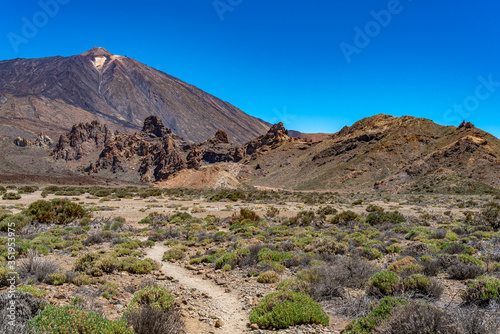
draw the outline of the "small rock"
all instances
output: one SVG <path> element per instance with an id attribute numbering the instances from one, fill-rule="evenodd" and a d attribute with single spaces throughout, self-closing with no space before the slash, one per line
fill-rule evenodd
<path id="1" fill-rule="evenodd" d="M 218 328 L 222 327 L 223 325 L 223 323 L 221 319 L 217 319 L 215 323 L 215 327 Z"/>
<path id="2" fill-rule="evenodd" d="M 258 324 L 254 324 L 256 323 L 250 325 L 250 329 L 254 330 L 258 330 L 259 328 Z"/>

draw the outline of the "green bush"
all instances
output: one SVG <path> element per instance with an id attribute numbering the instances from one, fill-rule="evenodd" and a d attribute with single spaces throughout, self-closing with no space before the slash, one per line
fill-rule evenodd
<path id="1" fill-rule="evenodd" d="M 291 278 L 283 280 L 278 284 L 277 289 L 278 291 L 289 292 L 297 292 L 309 295 L 310 294 L 310 290 L 309 285 L 306 281 L 301 280 L 297 278 Z"/>
<path id="2" fill-rule="evenodd" d="M 325 326 L 329 326 L 329 319 L 319 304 L 310 297 L 301 293 L 289 292 L 275 292 L 264 297 L 261 301 L 252 311 L 249 317 L 250 323 L 256 323 L 262 328 L 267 328 L 284 329 L 292 326 L 304 324 L 321 324 Z"/>
<path id="3" fill-rule="evenodd" d="M 231 265 L 232 268 L 236 267 L 239 258 L 236 252 L 228 252 L 223 255 L 218 259 L 217 260 L 215 265 L 216 269 L 220 269 L 224 267 L 223 266 L 227 264 Z"/>
<path id="4" fill-rule="evenodd" d="M 0 231 L 6 232 L 9 231 L 9 227 L 18 231 L 20 230 L 31 222 L 31 218 L 23 214 L 18 214 L 14 215 L 11 215 L 0 221 Z"/>
<path id="5" fill-rule="evenodd" d="M 370 248 L 366 247 L 361 250 L 361 254 L 360 255 L 368 260 L 374 260 L 382 257 L 382 253 L 378 250 L 374 248 Z"/>
<path id="6" fill-rule="evenodd" d="M 18 290 L 18 291 L 30 293 L 33 297 L 41 299 L 47 296 L 48 292 L 44 290 L 38 288 L 34 286 L 24 285 L 25 286 L 20 286 L 15 289 Z"/>
<path id="7" fill-rule="evenodd" d="M 370 295 L 377 295 L 375 296 L 384 295 L 393 295 L 400 291 L 402 286 L 401 279 L 398 275 L 390 271 L 382 271 L 375 274 L 368 280 L 367 285 L 367 293 Z"/>
<path id="8" fill-rule="evenodd" d="M 145 274 L 149 273 L 153 270 L 160 269 L 160 264 L 153 260 L 148 258 L 142 260 L 134 257 L 128 257 L 118 262 L 118 269 L 122 271 L 126 271 L 135 274 Z"/>
<path id="9" fill-rule="evenodd" d="M 21 199 L 21 196 L 19 194 L 11 192 L 7 193 L 5 193 L 2 198 L 4 200 L 16 200 Z"/>
<path id="10" fill-rule="evenodd" d="M 117 259 L 109 254 L 102 253 L 96 252 L 85 254 L 76 260 L 74 267 L 74 271 L 81 272 L 85 273 L 92 276 L 101 276 L 105 273 L 111 273 L 118 268 L 118 263 Z"/>
<path id="11" fill-rule="evenodd" d="M 346 224 L 352 222 L 360 222 L 364 219 L 358 214 L 352 211 L 348 210 L 349 211 L 344 211 L 335 215 L 331 220 L 331 223 L 336 224 Z"/>
<path id="12" fill-rule="evenodd" d="M 22 212 L 32 218 L 40 223 L 51 224 L 67 224 L 79 219 L 90 216 L 88 211 L 80 205 L 64 199 L 54 199 L 50 201 L 39 200 L 30 204 L 28 208 Z"/>
<path id="13" fill-rule="evenodd" d="M 131 312 L 143 307 L 148 306 L 158 311 L 164 312 L 168 309 L 174 305 L 175 299 L 168 290 L 164 288 L 157 285 L 153 285 L 145 288 L 135 293 L 130 303 L 126 309 L 125 313 Z"/>
<path id="14" fill-rule="evenodd" d="M 274 271 L 270 270 L 259 274 L 258 278 L 257 276 L 257 281 L 260 283 L 275 283 L 279 281 L 280 280 L 280 276 Z"/>
<path id="15" fill-rule="evenodd" d="M 132 330 L 128 329 L 124 320 L 116 321 L 111 321 L 104 318 L 99 314 L 73 306 L 65 306 L 59 307 L 49 306 L 42 311 L 39 315 L 29 321 L 29 325 L 33 326 L 33 328 L 41 332 L 53 334 L 77 334 L 88 333 L 111 334 L 133 334 Z"/>
<path id="16" fill-rule="evenodd" d="M 470 281 L 467 286 L 466 290 L 462 292 L 461 297 L 466 303 L 488 304 L 490 300 L 495 300 L 500 298 L 500 279 L 494 277 L 486 276 L 481 276 L 476 279 Z"/>
<path id="17" fill-rule="evenodd" d="M 162 258 L 163 261 L 177 260 L 181 260 L 185 258 L 186 255 L 184 251 L 180 248 L 176 247 L 173 247 L 171 248 L 165 252 Z"/>
<path id="18" fill-rule="evenodd" d="M 417 263 L 416 259 L 410 256 L 407 256 L 403 258 L 390 264 L 388 267 L 389 270 L 396 273 L 400 273 L 413 274 L 421 272 L 424 270 L 424 267 Z"/>
<path id="19" fill-rule="evenodd" d="M 18 192 L 25 193 L 33 193 L 39 189 L 37 186 L 22 186 L 18 188 Z"/>
<path id="20" fill-rule="evenodd" d="M 5 287 L 7 287 L 11 285 L 11 282 L 8 280 L 11 279 L 13 277 L 18 277 L 18 273 L 14 271 L 10 271 L 6 268 L 0 266 L 0 288 Z"/>
<path id="21" fill-rule="evenodd" d="M 370 313 L 366 316 L 352 321 L 348 324 L 343 332 L 345 334 L 368 334 L 375 333 L 375 328 L 383 322 L 390 317 L 391 313 L 397 306 L 402 305 L 407 303 L 407 301 L 397 298 L 389 297 L 385 297 L 377 304 L 373 303 L 370 307 Z"/>
<path id="22" fill-rule="evenodd" d="M 54 274 L 49 274 L 49 281 L 54 285 L 61 285 L 65 283 L 66 283 L 66 278 L 67 280 L 66 274 L 62 273 L 52 273 Z"/>

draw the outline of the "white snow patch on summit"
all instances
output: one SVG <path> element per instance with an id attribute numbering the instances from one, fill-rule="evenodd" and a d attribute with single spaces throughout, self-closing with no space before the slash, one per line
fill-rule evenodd
<path id="1" fill-rule="evenodd" d="M 105 57 L 95 57 L 92 63 L 96 69 L 100 70 L 103 66 L 106 61 L 107 58 Z"/>

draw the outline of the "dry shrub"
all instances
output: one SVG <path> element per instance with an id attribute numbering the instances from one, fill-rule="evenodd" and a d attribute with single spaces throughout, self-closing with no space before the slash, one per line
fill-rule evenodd
<path id="1" fill-rule="evenodd" d="M 500 309 L 490 309 L 486 311 L 476 306 L 471 306 L 469 307 L 458 307 L 451 310 L 456 320 L 459 324 L 465 334 L 495 334 L 500 332 Z"/>
<path id="2" fill-rule="evenodd" d="M 135 333 L 140 334 L 175 334 L 184 333 L 184 325 L 179 310 L 173 306 L 164 311 L 160 311 L 149 306 L 145 306 L 135 311 L 127 313 L 125 316 L 129 325 L 134 329 Z"/>
<path id="3" fill-rule="evenodd" d="M 469 279 L 473 279 L 483 274 L 484 274 L 484 270 L 479 266 L 471 264 L 459 263 L 458 264 L 450 266 L 447 271 L 448 275 L 453 279 L 462 280 Z"/>
<path id="4" fill-rule="evenodd" d="M 29 250 L 27 258 L 20 261 L 17 267 L 18 272 L 20 277 L 23 281 L 27 281 L 33 279 L 41 283 L 45 283 L 49 282 L 49 275 L 58 272 L 59 268 L 53 261 L 42 258 L 41 259 L 35 251 Z"/>
<path id="5" fill-rule="evenodd" d="M 409 302 L 395 308 L 391 313 L 390 318 L 383 322 L 376 333 L 385 334 L 429 334 L 433 333 L 448 334 L 463 334 L 463 332 L 453 320 L 451 314 L 429 304 L 421 302 Z"/>
<path id="6" fill-rule="evenodd" d="M 378 270 L 366 261 L 360 258 L 345 256 L 337 256 L 332 262 L 320 267 L 309 269 L 315 271 L 315 277 L 318 277 L 310 283 L 311 296 L 316 300 L 329 300 L 335 297 L 342 296 L 342 292 L 344 288 L 361 288 Z"/>

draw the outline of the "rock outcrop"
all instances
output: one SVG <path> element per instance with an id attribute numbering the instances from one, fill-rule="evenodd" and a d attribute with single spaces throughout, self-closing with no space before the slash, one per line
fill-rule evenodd
<path id="1" fill-rule="evenodd" d="M 16 146 L 23 147 L 29 147 L 33 146 L 37 147 L 48 148 L 52 146 L 53 145 L 53 141 L 50 137 L 43 134 L 38 134 L 35 140 L 31 141 L 21 137 L 17 137 L 13 142 Z"/>
<path id="2" fill-rule="evenodd" d="M 144 182 L 156 182 L 169 179 L 172 175 L 185 170 L 201 171 L 201 173 L 187 174 L 181 175 L 198 175 L 201 179 L 215 177 L 223 179 L 224 171 L 234 170 L 227 165 L 245 161 L 246 159 L 277 147 L 283 143 L 292 140 L 287 136 L 287 132 L 282 123 L 276 124 L 266 134 L 255 139 L 242 146 L 235 146 L 230 142 L 228 134 L 222 130 L 216 131 L 215 135 L 202 143 L 193 145 L 175 134 L 163 124 L 162 120 L 155 116 L 148 116 L 145 121 L 141 132 L 130 134 L 114 134 L 105 126 L 96 121 L 88 124 L 78 124 L 66 135 L 62 135 L 52 154 L 55 159 L 76 162 L 83 161 L 80 165 L 79 169 L 95 175 L 104 175 L 108 177 L 112 174 L 126 175 L 131 180 L 140 180 Z M 217 164 L 226 164 L 223 169 L 203 169 Z M 212 183 L 220 185 L 229 184 L 234 188 L 234 182 L 219 182 Z"/>
<path id="3" fill-rule="evenodd" d="M 52 154 L 55 159 L 59 159 L 67 161 L 79 160 L 94 153 L 102 151 L 107 144 L 109 144 L 113 136 L 107 125 L 100 124 L 97 120 L 90 123 L 82 123 L 75 125 L 67 135 L 61 135 L 57 144 Z"/>
<path id="4" fill-rule="evenodd" d="M 172 133 L 171 129 L 166 128 L 160 118 L 156 116 L 150 116 L 145 119 L 142 131 L 144 134 L 160 138 Z"/>
<path id="5" fill-rule="evenodd" d="M 269 131 L 264 135 L 262 135 L 247 143 L 244 146 L 243 144 L 245 155 L 252 155 L 258 153 L 264 149 L 274 149 L 280 146 L 286 142 L 291 141 L 291 137 L 288 136 L 288 132 L 281 121 L 271 127 Z"/>

